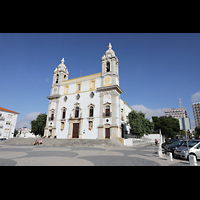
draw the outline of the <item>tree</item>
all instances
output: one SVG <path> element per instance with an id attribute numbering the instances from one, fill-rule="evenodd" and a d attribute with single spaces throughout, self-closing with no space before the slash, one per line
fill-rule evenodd
<path id="1" fill-rule="evenodd" d="M 145 119 L 145 114 L 141 112 L 137 112 L 133 110 L 133 111 L 129 113 L 128 117 L 129 119 L 129 123 L 131 128 L 130 132 L 131 134 L 140 136 L 140 137 L 144 135 L 145 134 L 150 134 L 152 132 L 153 128 L 153 123 L 151 122 L 147 119 Z"/>
<path id="2" fill-rule="evenodd" d="M 163 135 L 168 138 L 168 137 L 173 138 L 180 132 L 179 120 L 175 118 L 171 117 L 173 116 L 166 117 L 168 116 L 162 116 L 158 118 L 159 117 L 156 116 L 152 117 L 154 125 L 154 131 L 159 131 L 157 130 L 161 129 L 162 136 Z"/>
<path id="3" fill-rule="evenodd" d="M 14 133 L 14 137 L 16 137 L 18 133 L 18 130 L 15 129 Z"/>
<path id="4" fill-rule="evenodd" d="M 44 114 L 37 115 L 39 116 L 35 119 L 37 120 L 33 120 L 31 121 L 31 125 L 32 129 L 31 127 L 31 132 L 35 134 L 36 135 L 40 135 L 42 137 L 44 134 L 44 130 L 46 123 L 47 116 L 44 112 Z"/>

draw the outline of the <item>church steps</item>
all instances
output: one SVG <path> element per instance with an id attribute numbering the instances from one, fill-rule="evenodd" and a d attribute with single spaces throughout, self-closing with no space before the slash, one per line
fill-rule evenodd
<path id="1" fill-rule="evenodd" d="M 123 146 L 120 142 L 119 140 L 105 139 L 45 139 L 47 138 L 43 139 L 43 144 L 40 146 L 52 146 L 69 147 L 119 147 Z M 36 138 L 10 138 L 10 139 L 3 141 L 0 142 L 0 144 L 19 145 L 33 145 L 34 141 L 35 143 Z M 37 140 L 39 140 L 38 138 Z"/>

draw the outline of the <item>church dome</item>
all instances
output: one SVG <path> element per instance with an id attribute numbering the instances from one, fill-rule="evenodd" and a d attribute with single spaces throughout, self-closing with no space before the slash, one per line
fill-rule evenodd
<path id="1" fill-rule="evenodd" d="M 64 57 L 61 61 L 61 64 L 58 65 L 58 70 L 61 71 L 65 72 L 66 68 L 65 64 L 63 63 L 65 62 Z"/>

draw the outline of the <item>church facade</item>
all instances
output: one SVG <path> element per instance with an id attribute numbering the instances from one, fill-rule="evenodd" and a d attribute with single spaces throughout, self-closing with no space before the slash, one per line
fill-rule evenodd
<path id="1" fill-rule="evenodd" d="M 131 107 L 121 100 L 120 95 L 123 92 L 119 85 L 119 64 L 118 59 L 113 50 L 111 44 L 109 44 L 108 49 L 101 59 L 101 63 L 102 69 L 100 73 L 93 74 L 76 78 L 69 79 L 69 73 L 64 63 L 64 57 L 53 73 L 53 82 L 51 88 L 51 94 L 47 97 L 49 101 L 46 125 L 44 133 L 44 136 L 54 138 L 69 138 L 92 139 L 111 139 L 124 137 L 123 136 L 125 132 L 129 132 L 128 117 L 128 113 L 132 111 Z"/>

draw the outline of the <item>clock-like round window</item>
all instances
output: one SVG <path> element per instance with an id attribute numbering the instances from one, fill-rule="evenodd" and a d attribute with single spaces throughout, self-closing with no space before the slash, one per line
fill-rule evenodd
<path id="1" fill-rule="evenodd" d="M 94 96 L 94 92 L 91 92 L 90 95 L 91 98 L 95 97 Z"/>
<path id="2" fill-rule="evenodd" d="M 80 98 L 80 94 L 77 94 L 76 99 L 79 100 Z"/>
<path id="3" fill-rule="evenodd" d="M 68 98 L 67 97 L 66 95 L 64 98 L 65 103 L 66 102 Z"/>

